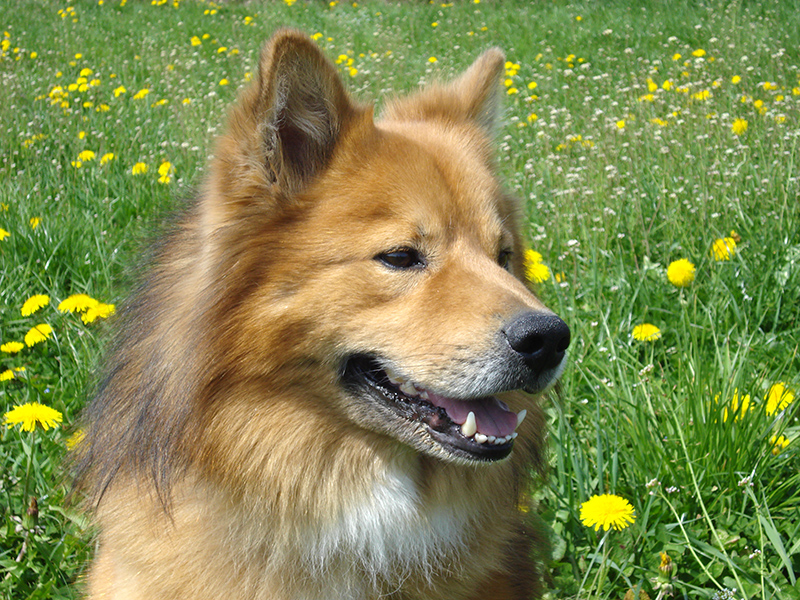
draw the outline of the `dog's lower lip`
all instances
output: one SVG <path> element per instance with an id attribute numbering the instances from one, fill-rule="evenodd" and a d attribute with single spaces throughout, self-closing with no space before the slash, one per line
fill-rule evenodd
<path id="1" fill-rule="evenodd" d="M 464 430 L 470 428 L 469 419 L 474 423 L 475 415 L 471 412 L 458 424 L 443 406 L 437 406 L 434 402 L 441 404 L 442 397 L 419 389 L 396 375 L 391 369 L 382 368 L 379 360 L 366 356 L 357 356 L 347 360 L 343 373 L 343 379 L 352 389 L 361 395 L 365 393 L 390 407 L 407 422 L 422 424 L 430 436 L 454 455 L 473 460 L 488 461 L 499 460 L 509 455 L 517 435 L 515 431 L 502 436 L 488 435 L 477 431 Z M 488 403 L 513 415 L 505 404 L 491 396 L 479 401 L 463 401 L 464 405 Z M 514 428 L 524 419 L 525 411 L 521 411 L 519 415 L 507 417 L 514 420 Z"/>

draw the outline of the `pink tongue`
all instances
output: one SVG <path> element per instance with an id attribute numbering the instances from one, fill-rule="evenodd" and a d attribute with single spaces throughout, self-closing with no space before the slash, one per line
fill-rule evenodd
<path id="1" fill-rule="evenodd" d="M 445 410 L 452 421 L 459 425 L 463 424 L 466 420 L 469 412 L 474 412 L 476 420 L 477 431 L 485 435 L 492 435 L 496 437 L 504 437 L 513 433 L 517 425 L 517 415 L 508 409 L 505 405 L 495 398 L 487 398 L 465 401 L 439 396 L 430 392 L 428 401 L 432 404 Z"/>

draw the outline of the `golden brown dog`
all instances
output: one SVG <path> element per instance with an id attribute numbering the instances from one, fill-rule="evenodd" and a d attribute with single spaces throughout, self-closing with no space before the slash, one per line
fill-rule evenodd
<path id="1" fill-rule="evenodd" d="M 535 397 L 559 376 L 570 332 L 522 283 L 522 252 L 517 203 L 502 188 L 495 173 L 492 142 L 503 54 L 489 49 L 458 79 L 391 102 L 380 119 L 348 96 L 335 68 L 309 37 L 282 29 L 264 47 L 257 79 L 235 105 L 199 197 L 156 251 L 151 270 L 127 308 L 98 393 L 86 412 L 88 434 L 79 456 L 78 484 L 93 503 L 100 528 L 97 557 L 87 577 L 90 599 L 199 599 L 213 598 L 307 600 L 353 599 L 523 599 L 540 594 L 540 565 L 531 558 L 540 542 L 525 530 L 518 507 L 520 494 L 543 461 L 543 418 Z"/>

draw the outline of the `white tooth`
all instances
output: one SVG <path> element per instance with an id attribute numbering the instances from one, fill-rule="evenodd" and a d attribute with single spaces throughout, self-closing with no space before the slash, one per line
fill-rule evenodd
<path id="1" fill-rule="evenodd" d="M 475 441 L 482 444 L 486 443 L 487 439 L 488 439 L 486 435 L 479 433 L 475 433 L 474 438 Z"/>
<path id="2" fill-rule="evenodd" d="M 391 383 L 397 385 L 402 382 L 402 378 L 395 372 L 390 368 L 386 367 L 384 371 L 387 377 Z"/>
<path id="3" fill-rule="evenodd" d="M 514 432 L 509 436 L 512 440 L 517 438 L 518 437 L 518 433 L 516 432 Z"/>
<path id="4" fill-rule="evenodd" d="M 429 395 L 427 391 L 425 390 L 421 390 L 420 392 L 419 390 L 419 395 L 422 399 L 427 400 L 429 400 Z"/>
<path id="5" fill-rule="evenodd" d="M 474 412 L 470 411 L 465 422 L 461 427 L 462 433 L 465 437 L 471 437 L 476 434 L 477 430 L 476 420 Z"/>
<path id="6" fill-rule="evenodd" d="M 487 442 L 490 443 L 494 443 L 497 438 L 495 436 L 491 435 L 487 436 Z"/>
<path id="7" fill-rule="evenodd" d="M 518 428 L 525 418 L 527 414 L 527 411 L 528 410 L 524 409 L 517 413 L 517 426 Z"/>
<path id="8" fill-rule="evenodd" d="M 408 396 L 417 396 L 417 391 L 413 384 L 405 381 L 401 383 L 400 382 L 399 387 L 402 392 Z"/>

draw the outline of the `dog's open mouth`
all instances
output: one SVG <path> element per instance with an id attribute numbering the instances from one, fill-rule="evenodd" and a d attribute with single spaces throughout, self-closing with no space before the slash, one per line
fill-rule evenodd
<path id="1" fill-rule="evenodd" d="M 346 362 L 343 380 L 355 393 L 364 394 L 390 408 L 407 422 L 423 424 L 431 438 L 452 454 L 471 460 L 490 461 L 500 460 L 510 454 L 517 434 L 515 430 L 525 417 L 527 411 L 513 412 L 499 399 L 492 397 L 464 400 L 446 397 L 421 388 L 387 368 L 371 357 L 355 356 Z"/>

